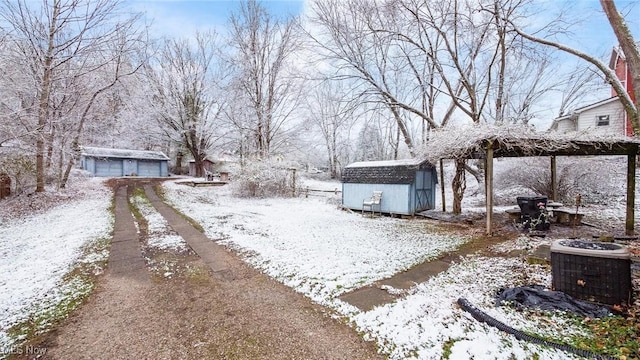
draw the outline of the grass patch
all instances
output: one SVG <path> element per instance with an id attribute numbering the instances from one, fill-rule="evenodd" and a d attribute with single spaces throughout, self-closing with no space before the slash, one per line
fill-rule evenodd
<path id="1" fill-rule="evenodd" d="M 626 318 L 621 316 L 610 316 L 598 319 L 578 319 L 580 326 L 586 327 L 591 334 L 591 337 L 577 337 L 569 340 L 570 344 L 580 349 L 592 351 L 596 353 L 615 356 L 621 359 L 640 359 L 640 321 L 637 314 L 632 314 Z"/>
<path id="2" fill-rule="evenodd" d="M 578 329 L 582 329 L 582 334 L 578 334 L 560 339 L 549 336 L 542 336 L 538 333 L 533 333 L 525 330 L 528 335 L 541 338 L 545 340 L 574 347 L 578 349 L 588 351 L 600 355 L 606 355 L 624 360 L 631 359 L 640 359 L 640 322 L 635 314 L 632 314 L 627 318 L 620 316 L 609 316 L 598 319 L 585 318 L 572 314 L 567 314 L 562 316 L 570 319 L 573 324 L 572 326 Z M 547 317 L 546 312 L 534 312 L 535 316 Z"/>
<path id="3" fill-rule="evenodd" d="M 209 284 L 211 281 L 211 276 L 210 269 L 206 266 L 195 264 L 197 265 L 187 265 L 186 268 L 185 274 L 191 283 L 200 285 Z"/>
<path id="4" fill-rule="evenodd" d="M 211 274 L 208 267 L 197 262 L 200 259 L 194 255 L 182 255 L 164 251 L 159 251 L 146 258 L 150 270 L 155 281 L 160 282 L 170 280 L 185 280 L 192 284 L 201 285 L 209 284 L 211 280 Z"/>
<path id="5" fill-rule="evenodd" d="M 129 208 L 135 219 L 138 225 L 141 236 L 145 236 L 147 234 L 148 224 L 147 220 L 145 218 L 136 205 L 135 198 L 140 198 L 147 202 L 149 202 L 143 188 L 139 187 L 135 187 L 131 193 L 128 197 L 128 202 Z"/>
<path id="6" fill-rule="evenodd" d="M 441 359 L 449 359 L 451 355 L 453 345 L 460 339 L 448 339 L 443 345 L 443 354 Z"/>

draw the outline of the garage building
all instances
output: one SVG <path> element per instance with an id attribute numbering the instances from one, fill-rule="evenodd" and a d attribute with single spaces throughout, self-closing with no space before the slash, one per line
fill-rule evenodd
<path id="1" fill-rule="evenodd" d="M 119 149 L 88 147 L 82 147 L 81 167 L 96 176 L 103 177 L 138 176 L 143 177 L 164 177 L 168 176 L 168 162 L 169 158 L 163 153 L 159 151 L 150 151 Z"/>

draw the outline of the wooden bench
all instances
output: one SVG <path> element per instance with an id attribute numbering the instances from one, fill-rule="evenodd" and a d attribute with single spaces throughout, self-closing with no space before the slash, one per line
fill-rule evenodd
<path id="1" fill-rule="evenodd" d="M 584 213 L 578 212 L 572 209 L 564 208 L 557 208 L 552 210 L 553 214 L 556 219 L 557 223 L 561 223 L 573 225 L 580 225 L 584 216 Z"/>
<path id="2" fill-rule="evenodd" d="M 365 208 L 369 208 L 373 216 L 375 213 L 375 209 L 377 206 L 381 216 L 381 209 L 382 191 L 373 191 L 373 194 L 371 198 L 363 200 L 362 211 L 364 215 L 365 209 Z"/>

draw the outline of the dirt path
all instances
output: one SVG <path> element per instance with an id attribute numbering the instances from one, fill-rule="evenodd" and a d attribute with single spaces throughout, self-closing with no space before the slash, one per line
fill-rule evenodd
<path id="1" fill-rule="evenodd" d="M 54 331 L 45 337 L 38 346 L 47 348 L 46 359 L 184 359 L 195 358 L 218 359 L 371 359 L 380 358 L 373 344 L 362 340 L 352 328 L 332 318 L 329 310 L 313 303 L 298 293 L 249 267 L 231 253 L 211 242 L 209 247 L 199 239 L 187 239 L 205 259 L 191 254 L 176 256 L 169 254 L 154 254 L 155 257 L 178 259 L 181 273 L 168 279 L 153 272 L 139 273 L 139 261 L 142 242 L 136 247 L 131 240 L 138 237 L 132 224 L 134 220 L 127 207 L 126 192 L 121 190 L 116 193 L 116 226 L 109 268 L 105 276 L 99 279 L 98 288 L 85 305 Z M 183 236 L 194 230 L 186 221 L 158 201 L 153 194 L 148 194 L 151 200 L 166 217 L 172 228 Z"/>

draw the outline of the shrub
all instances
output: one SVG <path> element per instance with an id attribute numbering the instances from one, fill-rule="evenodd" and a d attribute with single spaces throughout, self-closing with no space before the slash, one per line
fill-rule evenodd
<path id="1" fill-rule="evenodd" d="M 299 178 L 296 173 L 296 183 L 294 188 L 293 171 L 285 168 L 277 167 L 270 163 L 262 162 L 256 162 L 246 165 L 241 169 L 239 174 L 235 174 L 232 189 L 234 195 L 241 197 L 256 197 L 260 198 L 273 197 L 289 197 L 296 196 L 300 193 Z"/>
<path id="2" fill-rule="evenodd" d="M 11 154 L 6 154 L 0 157 L 0 173 L 7 173 L 12 180 L 13 194 L 19 194 L 30 188 L 35 187 L 35 163 L 32 157 L 22 154 L 15 153 Z"/>
<path id="3" fill-rule="evenodd" d="M 620 189 L 624 189 L 626 169 L 626 162 L 621 157 L 591 157 L 587 158 L 571 157 L 559 157 L 557 161 L 557 187 L 558 199 L 553 200 L 573 204 L 577 193 L 581 194 L 583 203 L 600 203 L 605 204 L 612 201 L 616 201 L 622 195 Z M 506 164 L 500 174 L 496 174 L 496 186 L 505 189 L 517 184 L 537 194 L 552 197 L 550 162 L 549 158 L 521 158 Z"/>

